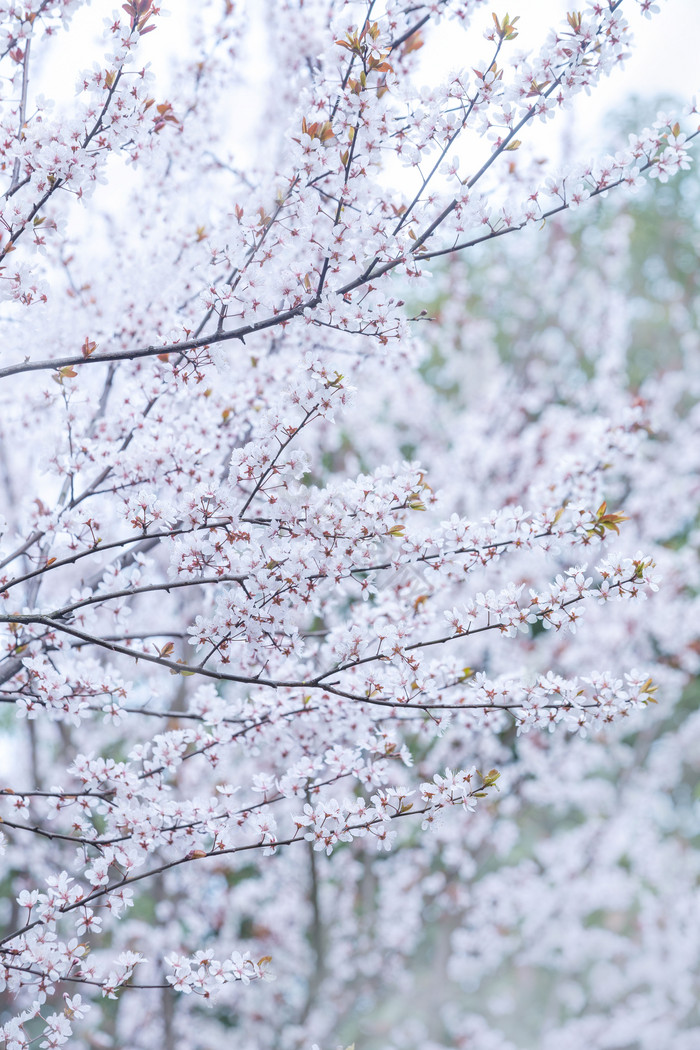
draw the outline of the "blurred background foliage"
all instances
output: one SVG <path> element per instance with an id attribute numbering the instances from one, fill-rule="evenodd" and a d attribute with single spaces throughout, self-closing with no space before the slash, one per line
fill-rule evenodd
<path id="1" fill-rule="evenodd" d="M 654 948 L 640 933 L 643 923 L 685 927 L 664 899 L 663 878 L 644 883 L 638 858 L 611 846 L 608 873 L 560 870 L 569 835 L 574 856 L 582 838 L 606 840 L 606 826 L 627 820 L 634 829 L 640 816 L 631 799 L 645 770 L 650 777 L 664 754 L 677 765 L 667 780 L 651 788 L 660 806 L 659 833 L 668 856 L 686 868 L 691 886 L 700 856 L 698 768 L 678 754 L 673 734 L 700 706 L 700 680 L 692 678 L 678 703 L 655 709 L 648 721 L 618 732 L 581 761 L 581 741 L 571 741 L 573 765 L 585 775 L 578 805 L 570 783 L 559 798 L 527 789 L 536 740 L 507 731 L 500 740 L 518 770 L 508 789 L 520 798 L 487 800 L 492 838 L 474 841 L 469 871 L 462 853 L 445 844 L 441 852 L 422 855 L 416 840 L 414 877 L 429 886 L 409 982 L 393 983 L 391 946 L 386 945 L 386 982 L 381 1002 L 359 1000 L 339 1028 L 339 1039 L 367 1050 L 454 1048 L 473 1050 L 546 1050 L 592 1047 L 637 1050 L 654 1045 L 654 1024 L 650 1019 L 649 1042 L 625 1035 L 624 1014 L 639 1016 L 639 1003 L 627 990 L 613 1008 L 619 973 L 630 968 L 629 950 L 649 954 Z M 662 374 L 677 371 L 682 390 L 676 404 L 679 420 L 698 403 L 693 382 L 683 396 L 682 376 L 688 360 L 700 364 L 700 175 L 696 162 L 666 183 L 648 182 L 635 194 L 618 189 L 546 224 L 494 240 L 431 267 L 438 293 L 409 300 L 409 311 L 418 318 L 429 349 L 418 369 L 451 417 L 477 403 L 493 377 L 512 391 L 549 385 L 551 399 L 563 405 L 600 399 L 607 372 L 635 395 Z M 542 895 L 552 895 L 539 921 L 514 904 L 495 945 L 486 938 L 474 955 L 471 978 L 449 963 L 460 929 L 489 924 L 483 909 L 505 912 L 503 868 L 512 870 L 512 897 L 517 901 L 520 882 L 540 878 Z M 661 97 L 655 107 L 633 99 L 609 123 L 610 137 L 622 142 L 657 110 L 678 111 L 678 103 Z M 381 926 L 381 901 L 365 894 L 357 906 L 357 921 L 370 945 Z M 675 550 L 697 541 L 697 493 L 689 492 L 687 525 L 664 542 Z M 606 973 L 610 988 L 610 1028 L 603 1042 L 589 1042 L 588 1018 L 605 1019 Z M 578 936 L 580 901 L 590 895 L 590 905 L 582 925 L 579 959 L 566 958 L 566 941 Z M 697 989 L 697 945 L 688 929 L 688 981 Z M 417 442 L 406 442 L 401 452 L 421 460 L 423 451 Z M 610 334 L 610 355 L 590 337 Z M 700 1024 L 697 1007 L 687 1015 L 687 1028 Z M 543 410 L 539 394 L 532 401 L 532 419 Z M 390 855 L 372 863 L 392 868 L 397 860 Z M 581 323 L 588 312 L 599 315 L 597 326 Z M 590 799 L 598 793 L 606 800 L 597 811 Z M 331 886 L 339 873 L 329 865 L 326 876 Z M 577 906 L 567 909 L 567 883 Z M 538 941 L 554 943 L 539 955 Z M 597 294 L 602 282 L 608 288 L 604 300 Z M 560 849 L 548 853 L 554 835 Z M 641 975 L 637 999 L 645 994 Z M 551 938 L 546 924 L 559 929 Z M 664 967 L 662 948 L 656 965 Z"/>

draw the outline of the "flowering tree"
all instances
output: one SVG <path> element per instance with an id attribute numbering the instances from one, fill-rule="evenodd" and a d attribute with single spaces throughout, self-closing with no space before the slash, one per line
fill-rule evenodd
<path id="1" fill-rule="evenodd" d="M 687 169 L 686 144 L 698 131 L 664 116 L 615 154 L 558 175 L 527 159 L 526 134 L 606 76 L 627 53 L 626 7 L 653 14 L 650 0 L 592 2 L 549 33 L 539 54 L 516 52 L 517 21 L 473 1 L 277 0 L 265 43 L 273 84 L 259 121 L 266 155 L 240 158 L 227 106 L 247 42 L 245 6 L 203 2 L 186 13 L 188 48 L 172 57 L 167 94 L 146 66 L 164 28 L 152 0 L 131 0 L 107 21 L 101 60 L 79 75 L 78 99 L 55 110 L 31 88 L 81 3 L 45 0 L 2 11 L 4 190 L 0 248 L 4 310 L 0 700 L 14 716 L 4 732 L 16 754 L 0 787 L 6 931 L 0 938 L 4 1046 L 209 1047 L 230 1036 L 240 1047 L 334 1045 L 364 1023 L 367 1046 L 522 1047 L 523 999 L 548 998 L 552 970 L 564 975 L 537 1046 L 690 1047 L 698 1038 L 691 970 L 700 937 L 683 913 L 697 873 L 663 797 L 682 788 L 700 726 L 670 714 L 697 666 L 696 549 L 698 393 L 694 304 L 668 293 L 679 342 L 674 367 L 629 383 L 635 309 L 619 288 L 632 232 L 626 216 L 576 227 L 553 218 L 590 198 Z M 438 84 L 420 87 L 422 49 L 450 18 L 455 32 L 486 23 L 486 45 Z M 431 1023 L 402 1007 L 414 985 L 442 1006 Z M 678 960 L 679 928 L 691 948 Z"/>

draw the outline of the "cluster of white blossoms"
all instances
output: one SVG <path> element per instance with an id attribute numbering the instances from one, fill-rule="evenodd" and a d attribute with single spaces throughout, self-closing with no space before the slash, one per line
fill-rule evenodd
<path id="1" fill-rule="evenodd" d="M 687 169 L 698 116 L 664 115 L 613 153 L 559 172 L 528 160 L 527 133 L 597 87 L 629 50 L 628 13 L 655 14 L 649 0 L 590 2 L 550 31 L 536 54 L 517 51 L 518 19 L 486 10 L 483 0 L 279 0 L 258 29 L 242 5 L 204 0 L 177 16 L 174 36 L 151 0 L 129 0 L 105 22 L 96 55 L 79 55 L 76 101 L 52 107 L 34 88 L 56 38 L 70 64 L 70 19 L 89 5 L 38 0 L 0 5 L 0 286 L 4 303 L 0 368 L 0 707 L 0 747 L 9 759 L 1 777 L 0 1046 L 202 1050 L 234 1038 L 241 1048 L 331 1046 L 361 1017 L 377 1028 L 384 988 L 404 1001 L 414 979 L 440 984 L 434 1016 L 421 1022 L 411 1010 L 367 1047 L 517 1047 L 497 1019 L 521 1008 L 497 1000 L 499 967 L 563 968 L 569 982 L 532 1046 L 689 1047 L 690 1007 L 676 967 L 653 996 L 654 1018 L 637 1003 L 633 1028 L 605 1044 L 600 1034 L 610 967 L 626 958 L 609 1011 L 615 1022 L 650 979 L 623 938 L 639 917 L 643 944 L 675 944 L 659 916 L 674 894 L 684 901 L 693 879 L 673 867 L 682 822 L 664 809 L 663 793 L 683 792 L 699 730 L 678 716 L 658 753 L 649 742 L 698 667 L 698 375 L 695 307 L 673 281 L 662 309 L 677 327 L 679 361 L 642 380 L 632 372 L 634 309 L 619 288 L 630 251 L 623 222 L 567 234 L 559 213 L 595 214 L 596 198 L 652 182 L 664 194 Z M 241 154 L 231 113 L 249 48 L 272 81 L 252 112 L 258 155 Z M 465 62 L 424 86 L 423 47 L 446 18 L 464 38 Z M 625 805 L 645 827 L 636 840 L 615 807 L 614 783 Z M 522 228 L 522 256 L 499 254 L 504 236 Z M 465 271 L 461 253 L 479 244 L 477 266 Z M 606 869 L 618 895 L 605 901 Z M 566 936 L 556 908 L 573 918 Z"/>

